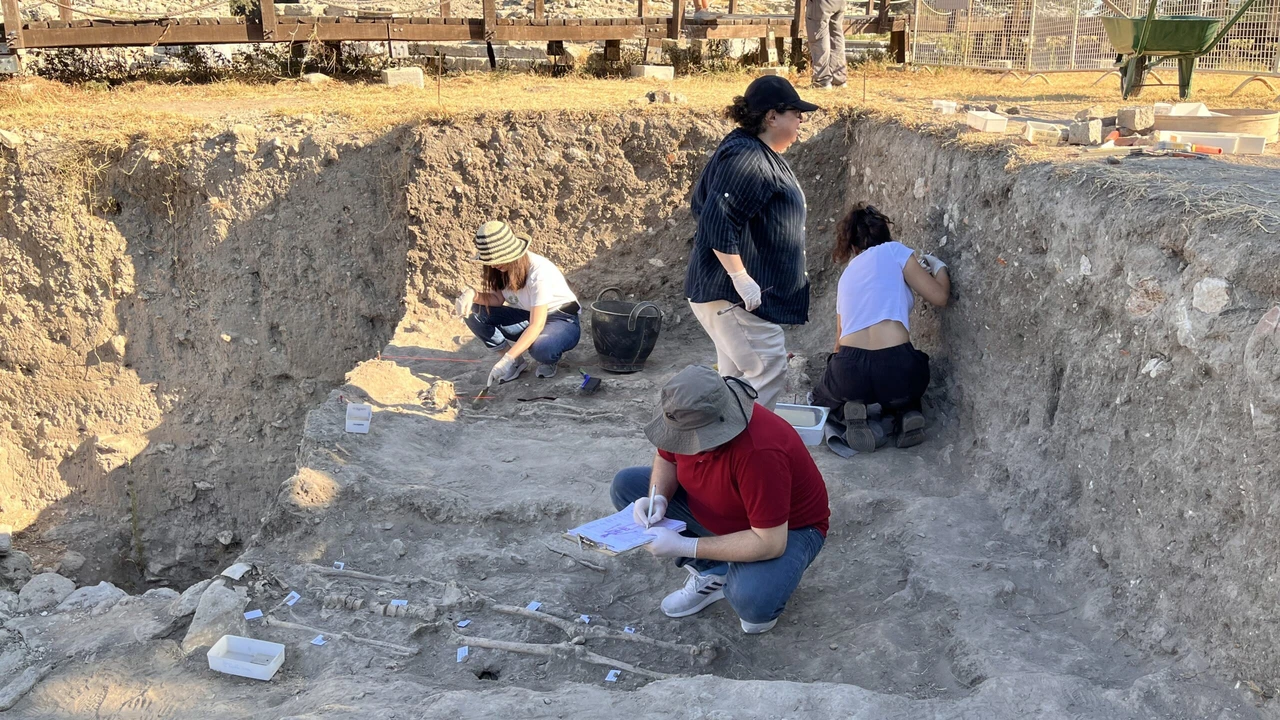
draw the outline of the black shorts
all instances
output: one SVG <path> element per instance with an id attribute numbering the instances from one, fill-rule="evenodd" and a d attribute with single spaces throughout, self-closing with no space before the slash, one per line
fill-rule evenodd
<path id="1" fill-rule="evenodd" d="M 823 377 L 813 391 L 814 404 L 840 411 L 844 403 L 849 401 L 881 405 L 883 412 L 895 415 L 912 410 L 920 411 L 920 401 L 929 384 L 929 356 L 908 343 L 879 350 L 869 350 L 847 347 L 830 356 Z"/>

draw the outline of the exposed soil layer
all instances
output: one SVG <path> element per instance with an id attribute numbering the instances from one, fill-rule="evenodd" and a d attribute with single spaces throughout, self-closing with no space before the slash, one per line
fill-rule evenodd
<path id="1" fill-rule="evenodd" d="M 1280 245 L 1244 213 L 1222 212 L 1222 196 L 1279 185 L 1269 170 L 1196 164 L 1205 175 L 1187 184 L 1183 163 L 1152 161 L 1145 177 L 1095 164 L 1006 168 L 1003 156 L 958 149 L 873 118 L 813 121 L 788 156 L 808 194 L 813 321 L 788 333 L 797 396 L 816 378 L 834 330 L 833 220 L 854 200 L 870 200 L 895 219 L 899 240 L 939 255 L 954 268 L 954 304 L 945 311 L 916 310 L 912 338 L 935 359 L 929 443 L 845 460 L 814 449 L 833 496 L 829 540 L 774 634 L 744 639 L 724 602 L 692 621 L 663 618 L 655 606 L 684 576 L 641 553 L 610 559 L 582 553 L 557 533 L 608 510 L 607 483 L 620 466 L 648 463 L 652 451 L 640 430 L 665 379 L 685 365 L 715 357 L 681 298 L 691 182 L 727 127 L 705 114 L 683 117 L 495 117 L 465 124 L 403 128 L 376 138 L 313 133 L 305 126 L 240 127 L 175 148 L 131 147 L 98 160 L 89 192 L 75 151 L 35 142 L 1 156 L 0 257 L 5 269 L 0 308 L 0 519 L 24 529 L 16 544 L 49 568 L 70 548 L 90 558 L 75 579 L 184 586 L 244 557 L 259 567 L 244 579 L 251 604 L 282 620 L 421 649 L 407 658 L 351 640 L 316 648 L 299 631 L 253 625 L 251 633 L 290 645 L 286 669 L 260 696 L 231 681 L 204 678 L 226 717 L 258 717 L 265 696 L 279 715 L 389 717 L 402 713 L 444 715 L 566 716 L 635 710 L 689 717 L 777 717 L 807 711 L 889 717 L 1263 717 L 1273 710 L 1255 694 L 1277 686 L 1269 597 L 1278 551 L 1268 508 L 1279 499 L 1273 446 L 1280 409 Z M 610 285 L 665 308 L 663 339 L 644 374 L 607 377 L 605 393 L 579 397 L 577 367 L 598 374 L 588 332 L 553 380 L 519 382 L 473 407 L 490 359 L 443 310 L 474 268 L 466 262 L 474 226 L 498 214 L 535 238 L 534 249 L 561 264 L 584 300 Z M 61 667 L 24 701 L 31 717 L 123 714 L 108 707 L 121 686 L 152 697 L 143 717 L 181 716 L 204 656 L 177 653 L 185 619 L 158 625 L 143 645 L 59 644 L 80 622 L 137 625 L 151 606 L 139 600 L 98 619 L 16 618 L 1 637 L 31 663 L 77 653 L 115 660 Z M 715 647 L 714 656 L 611 640 L 588 640 L 590 650 L 646 669 L 719 676 L 652 683 L 628 671 L 609 693 L 597 687 L 608 669 L 576 660 L 478 649 L 458 664 L 456 635 L 546 644 L 567 638 L 553 626 L 493 610 L 534 600 L 552 614 L 699 648 Z M 346 400 L 374 403 L 373 432 L 361 437 L 341 430 Z M 413 617 L 370 615 L 368 607 L 407 598 Z M 324 573 L 336 560 L 383 580 Z M 360 611 L 323 606 L 334 597 L 363 600 Z M 278 604 L 290 588 L 305 598 L 291 609 Z"/>

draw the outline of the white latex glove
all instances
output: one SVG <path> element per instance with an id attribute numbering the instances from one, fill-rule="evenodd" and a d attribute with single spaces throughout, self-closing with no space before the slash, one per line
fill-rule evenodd
<path id="1" fill-rule="evenodd" d="M 753 311 L 761 305 L 761 289 L 757 282 L 749 276 L 745 269 L 736 273 L 730 273 L 729 276 L 737 292 L 743 300 L 743 306 L 748 312 Z"/>
<path id="2" fill-rule="evenodd" d="M 486 387 L 488 387 L 499 384 L 504 381 L 501 379 L 506 376 L 515 365 L 515 360 L 509 356 L 504 354 L 500 360 L 495 364 L 488 377 Z"/>
<path id="3" fill-rule="evenodd" d="M 652 516 L 647 518 L 646 515 L 649 511 L 649 497 L 643 497 L 635 501 L 633 508 L 633 518 L 638 525 L 646 527 L 663 519 L 667 510 L 668 502 L 663 495 L 654 495 Z"/>
<path id="4" fill-rule="evenodd" d="M 459 318 L 465 318 L 471 311 L 476 295 L 475 291 L 471 288 L 467 288 L 455 301 L 455 316 Z"/>
<path id="5" fill-rule="evenodd" d="M 654 536 L 654 540 L 645 546 L 651 554 L 658 557 L 687 558 L 697 558 L 697 538 L 686 537 L 670 529 L 661 527 L 653 527 L 647 533 Z"/>
<path id="6" fill-rule="evenodd" d="M 935 256 L 930 254 L 922 255 L 921 262 L 922 266 L 934 277 L 940 270 L 947 267 L 945 263 Z"/>

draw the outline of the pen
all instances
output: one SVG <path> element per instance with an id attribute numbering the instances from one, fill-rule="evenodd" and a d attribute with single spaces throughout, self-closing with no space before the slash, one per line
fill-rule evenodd
<path id="1" fill-rule="evenodd" d="M 646 512 L 646 518 L 645 525 L 646 529 L 649 529 L 651 525 L 651 519 L 653 504 L 656 494 L 656 484 L 651 484 L 649 498 L 649 503 Z"/>

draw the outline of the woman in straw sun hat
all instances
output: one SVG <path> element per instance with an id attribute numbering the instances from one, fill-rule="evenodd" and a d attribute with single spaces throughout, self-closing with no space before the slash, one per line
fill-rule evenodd
<path id="1" fill-rule="evenodd" d="M 529 365 L 523 354 L 528 351 L 538 364 L 536 377 L 550 378 L 556 374 L 558 362 L 563 354 L 577 345 L 580 339 L 579 305 L 563 274 L 550 260 L 529 251 L 530 238 L 516 235 L 504 221 L 488 221 L 477 230 L 474 238 L 477 254 L 471 259 L 483 265 L 480 293 L 468 287 L 455 303 L 455 312 L 485 345 L 502 356 L 489 374 L 488 386 L 516 379 Z"/>

